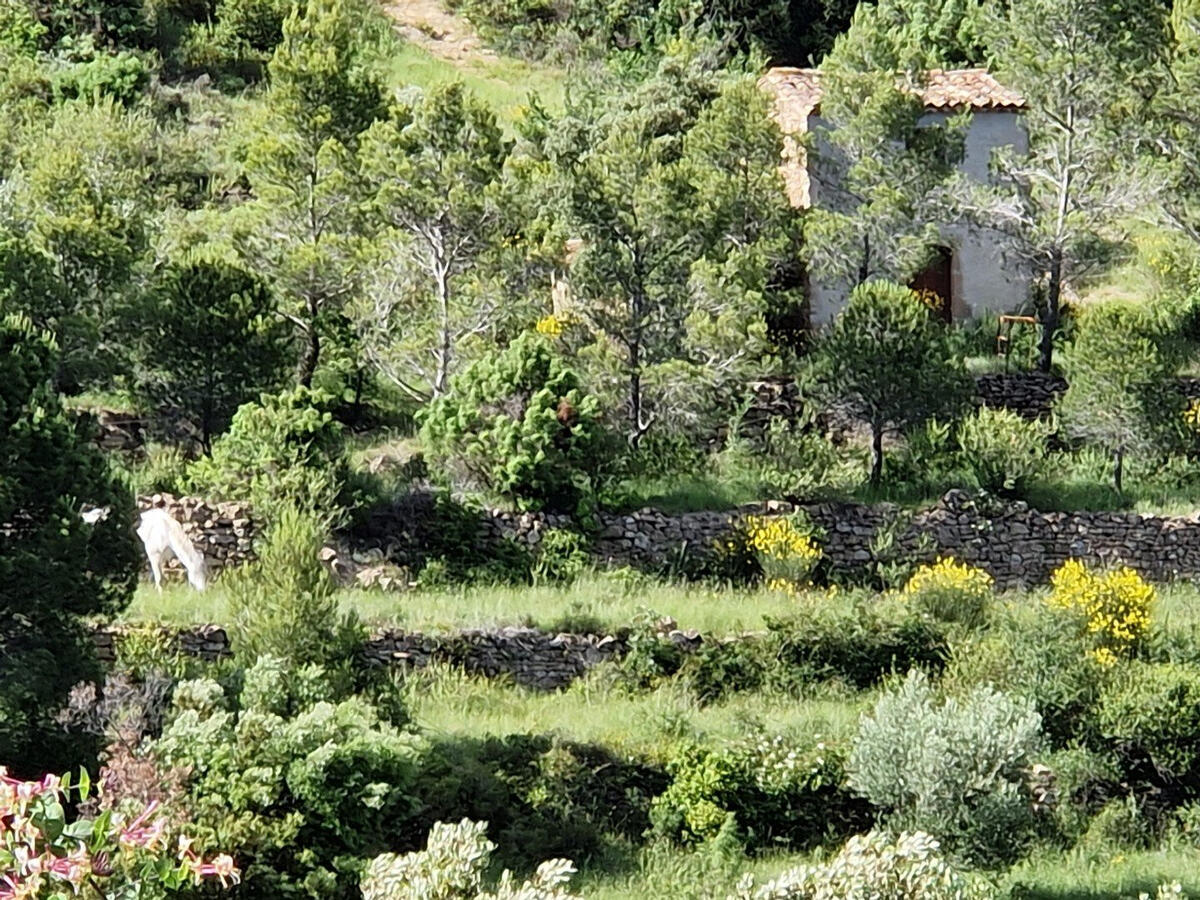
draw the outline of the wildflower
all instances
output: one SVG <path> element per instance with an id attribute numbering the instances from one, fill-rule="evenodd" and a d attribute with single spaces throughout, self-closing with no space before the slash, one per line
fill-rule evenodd
<path id="1" fill-rule="evenodd" d="M 1119 658 L 1129 656 L 1142 642 L 1149 631 L 1151 610 L 1156 596 L 1155 591 L 1136 571 L 1127 567 L 1100 574 L 1093 573 L 1079 560 L 1067 560 L 1051 577 L 1052 592 L 1048 600 L 1049 605 L 1074 612 L 1081 617 L 1084 632 L 1097 644 L 1092 654 L 1101 665 L 1111 665 Z"/>
<path id="2" fill-rule="evenodd" d="M 554 314 L 550 314 L 536 321 L 535 329 L 538 333 L 551 338 L 557 338 L 561 336 L 564 330 L 564 320 Z"/>

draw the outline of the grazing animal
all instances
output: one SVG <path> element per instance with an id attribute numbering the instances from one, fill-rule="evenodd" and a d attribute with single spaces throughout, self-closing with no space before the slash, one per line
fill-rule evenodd
<path id="1" fill-rule="evenodd" d="M 203 591 L 207 584 L 207 565 L 204 556 L 197 551 L 179 523 L 163 509 L 153 508 L 143 512 L 136 532 L 142 541 L 151 567 L 154 584 L 161 594 L 162 568 L 173 555 L 186 567 L 189 581 L 196 590 Z"/>

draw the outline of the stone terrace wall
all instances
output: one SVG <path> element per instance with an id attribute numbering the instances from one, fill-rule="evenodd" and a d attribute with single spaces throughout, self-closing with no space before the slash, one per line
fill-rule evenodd
<path id="1" fill-rule="evenodd" d="M 552 690 L 566 685 L 600 662 L 624 654 L 627 646 L 621 637 L 565 634 L 550 634 L 527 628 L 503 628 L 493 631 L 473 630 L 443 635 L 426 635 L 394 631 L 374 634 L 364 646 L 364 654 L 369 664 L 406 666 L 422 668 L 434 661 L 458 665 L 468 671 L 491 677 L 508 674 L 519 684 L 537 689 Z M 216 661 L 231 655 L 231 642 L 225 630 L 214 624 L 173 632 L 161 628 L 159 634 L 169 639 L 173 636 L 180 651 L 210 661 Z M 122 628 L 96 631 L 93 636 L 100 661 L 110 664 L 117 659 Z M 678 632 L 680 641 L 690 646 L 698 640 L 694 635 Z"/>
<path id="2" fill-rule="evenodd" d="M 1166 517 L 1119 512 L 1042 513 L 1023 504 L 987 500 L 982 506 L 965 491 L 951 491 L 933 508 L 902 517 L 895 506 L 834 503 L 808 504 L 800 507 L 825 534 L 820 543 L 831 568 L 845 574 L 872 564 L 871 542 L 884 524 L 897 523 L 897 546 L 902 554 L 914 560 L 950 555 L 989 571 L 1001 587 L 1028 586 L 1046 583 L 1051 572 L 1069 557 L 1100 564 L 1128 564 L 1155 581 L 1200 576 L 1200 516 Z M 649 509 L 626 515 L 602 515 L 593 551 L 599 561 L 612 565 L 656 566 L 680 552 L 704 553 L 745 514 L 776 515 L 792 511 L 791 504 L 770 501 L 725 512 L 704 512 L 670 515 Z M 536 548 L 546 528 L 566 525 L 564 518 L 493 512 L 484 520 L 482 540 L 513 539 Z"/>
<path id="3" fill-rule="evenodd" d="M 256 535 L 256 526 L 247 505 L 235 502 L 222 502 L 212 503 L 197 497 L 175 497 L 169 494 L 156 494 L 139 497 L 137 503 L 139 510 L 161 507 L 180 523 L 193 543 L 205 556 L 213 570 L 239 565 L 253 558 L 253 542 Z M 168 567 L 168 571 L 182 571 L 179 561 L 172 559 Z"/>

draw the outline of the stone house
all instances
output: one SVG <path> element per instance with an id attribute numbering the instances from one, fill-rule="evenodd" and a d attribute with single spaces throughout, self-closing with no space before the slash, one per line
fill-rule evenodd
<path id="1" fill-rule="evenodd" d="M 1020 310 L 1029 300 L 1031 278 L 1025 268 L 1005 254 L 1003 237 L 991 229 L 955 222 L 941 228 L 943 243 L 929 267 L 912 281 L 913 288 L 932 290 L 942 298 L 942 308 L 948 320 L 970 319 L 985 313 L 1011 313 Z M 1024 99 L 982 69 L 930 70 L 921 94 L 930 125 L 968 109 L 972 114 L 960 170 L 975 179 L 988 180 L 990 156 L 995 149 L 1011 145 L 1018 154 L 1028 149 L 1028 138 L 1022 122 Z M 768 70 L 761 85 L 774 96 L 776 118 L 787 137 L 783 173 L 791 203 L 800 209 L 819 204 L 834 192 L 810 171 L 803 147 L 796 136 L 818 132 L 823 124 L 820 115 L 821 88 L 818 69 L 780 68 Z M 818 327 L 831 321 L 847 301 L 850 285 L 823 283 L 809 279 L 810 323 Z"/>

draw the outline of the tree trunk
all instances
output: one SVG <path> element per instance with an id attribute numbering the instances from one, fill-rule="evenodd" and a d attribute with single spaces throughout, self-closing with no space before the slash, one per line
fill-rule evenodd
<path id="1" fill-rule="evenodd" d="M 445 258 L 444 241 L 439 233 L 430 239 L 430 247 L 438 308 L 439 324 L 437 363 L 433 392 L 435 397 L 443 395 L 447 387 L 453 349 L 450 306 L 451 298 L 450 267 Z"/>
<path id="2" fill-rule="evenodd" d="M 872 425 L 872 436 L 871 449 L 872 453 L 870 483 L 873 487 L 877 487 L 881 482 L 883 469 L 883 454 L 882 443 L 883 431 L 882 427 Z"/>
<path id="3" fill-rule="evenodd" d="M 863 254 L 860 262 L 858 274 L 857 285 L 863 285 L 867 280 L 870 273 L 870 240 L 869 235 L 864 235 L 863 240 Z"/>
<path id="4" fill-rule="evenodd" d="M 1059 328 L 1061 315 L 1061 301 L 1062 255 L 1061 250 L 1057 249 L 1052 254 L 1050 266 L 1046 301 L 1042 317 L 1042 329 L 1039 348 L 1039 371 L 1046 373 L 1050 372 L 1053 360 L 1053 340 Z"/>
<path id="5" fill-rule="evenodd" d="M 1124 453 L 1123 449 L 1117 449 L 1114 454 L 1114 467 L 1113 471 L 1115 488 L 1118 494 L 1123 494 L 1123 461 Z"/>
<path id="6" fill-rule="evenodd" d="M 319 360 L 321 346 L 314 316 L 306 330 L 303 350 L 298 372 L 298 380 L 300 385 L 307 388 L 311 388 L 313 379 Z"/>

